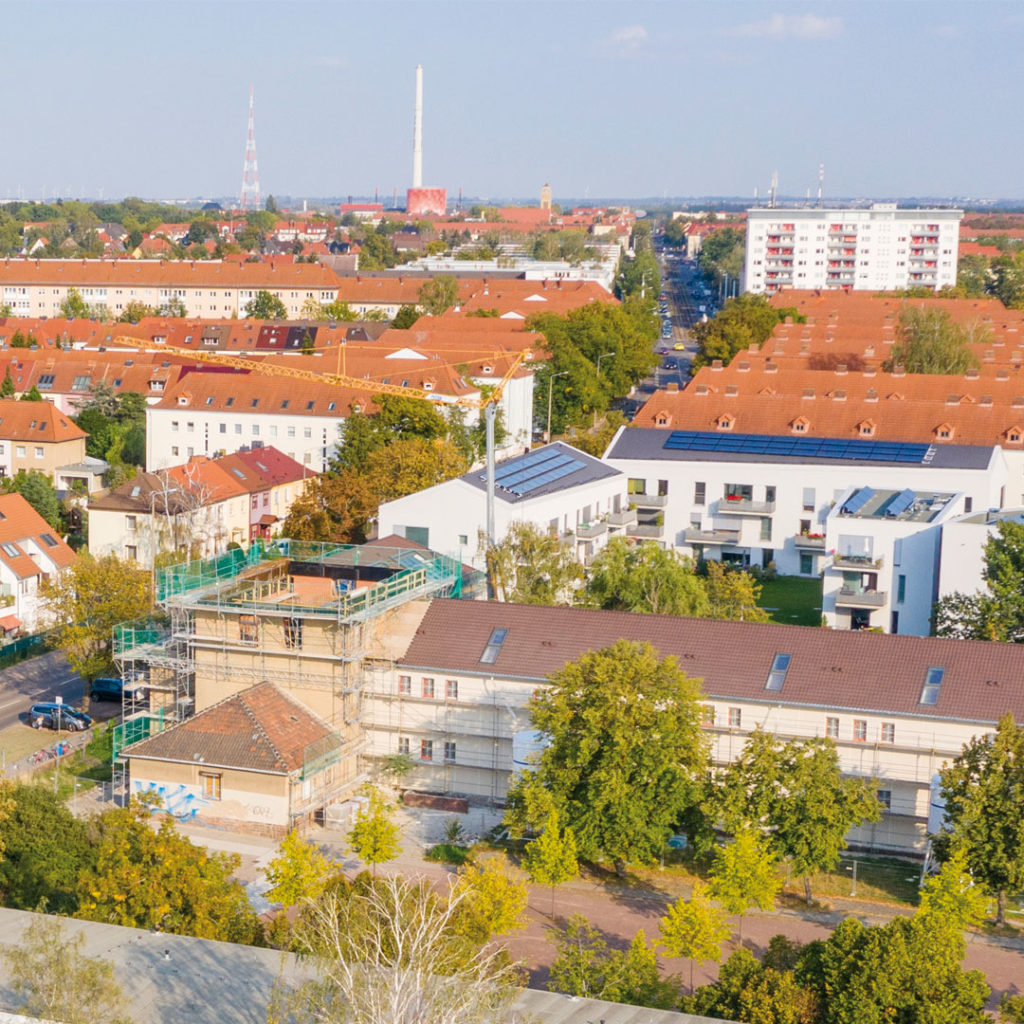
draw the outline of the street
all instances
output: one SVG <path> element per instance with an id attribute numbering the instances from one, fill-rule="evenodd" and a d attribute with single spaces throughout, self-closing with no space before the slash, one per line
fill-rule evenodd
<path id="1" fill-rule="evenodd" d="M 80 707 L 83 695 L 81 678 L 70 669 L 63 654 L 56 650 L 11 666 L 0 671 L 0 731 L 27 719 L 27 713 L 32 703 L 39 701 L 52 701 L 59 695 L 64 702 Z"/>

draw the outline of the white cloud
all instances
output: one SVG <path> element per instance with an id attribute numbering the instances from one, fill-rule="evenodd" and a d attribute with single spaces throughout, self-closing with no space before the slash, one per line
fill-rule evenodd
<path id="1" fill-rule="evenodd" d="M 743 24 L 734 29 L 735 35 L 776 39 L 790 38 L 799 39 L 821 39 L 834 38 L 840 35 L 843 27 L 842 18 L 837 16 L 824 17 L 813 14 L 791 15 L 776 13 L 767 19 Z"/>
<path id="2" fill-rule="evenodd" d="M 633 25 L 615 29 L 604 41 L 605 46 L 620 56 L 633 56 L 639 53 L 649 39 L 649 35 L 646 29 L 641 25 Z"/>

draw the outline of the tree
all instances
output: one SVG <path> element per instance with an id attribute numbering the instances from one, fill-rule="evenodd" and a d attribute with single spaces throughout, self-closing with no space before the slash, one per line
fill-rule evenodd
<path id="1" fill-rule="evenodd" d="M 383 394 L 375 398 L 379 411 L 373 422 L 375 431 L 390 443 L 395 440 L 408 440 L 412 439 L 433 440 L 445 438 L 448 433 L 447 421 L 435 404 L 425 400 L 397 395 Z"/>
<path id="2" fill-rule="evenodd" d="M 376 419 L 362 412 L 353 410 L 344 423 L 342 437 L 331 465 L 332 470 L 337 471 L 346 469 L 358 472 L 363 471 L 370 454 L 388 443 L 389 438 L 378 430 Z"/>
<path id="3" fill-rule="evenodd" d="M 695 573 L 692 561 L 652 541 L 632 545 L 624 537 L 613 537 L 591 562 L 580 602 L 590 607 L 662 614 L 701 616 L 708 614 L 709 606 L 703 582 Z"/>
<path id="4" fill-rule="evenodd" d="M 262 320 L 279 319 L 287 318 L 287 309 L 279 297 L 268 291 L 260 289 L 256 295 L 244 308 L 245 317 Z"/>
<path id="5" fill-rule="evenodd" d="M 1009 711 L 1000 720 L 996 732 L 972 739 L 950 764 L 940 769 L 941 794 L 945 804 L 946 823 L 935 840 L 936 853 L 945 861 L 961 853 L 972 874 L 997 896 L 997 924 L 1004 924 L 1007 892 L 1020 892 L 1024 885 L 1024 728 L 1018 727 Z"/>
<path id="6" fill-rule="evenodd" d="M 509 933 L 523 927 L 522 916 L 527 906 L 527 887 L 521 876 L 510 875 L 499 857 L 489 857 L 480 864 L 469 863 L 461 870 L 456 888 L 462 896 L 456 924 L 458 930 L 480 944 L 488 942 L 495 936 Z"/>
<path id="7" fill-rule="evenodd" d="M 378 503 L 394 500 L 446 481 L 464 473 L 469 467 L 464 455 L 449 441 L 432 441 L 416 438 L 398 440 L 372 453 L 367 460 L 365 470 L 373 488 Z"/>
<path id="8" fill-rule="evenodd" d="M 124 1013 L 127 1005 L 122 991 L 115 979 L 112 963 L 84 955 L 85 934 L 81 930 L 72 938 L 66 938 L 61 919 L 37 915 L 22 933 L 19 943 L 0 947 L 0 954 L 7 967 L 8 982 L 15 993 L 26 1000 L 18 1009 L 34 1017 L 71 1024 L 130 1024 Z"/>
<path id="9" fill-rule="evenodd" d="M 923 306 L 905 305 L 900 312 L 896 340 L 889 360 L 884 364 L 886 369 L 901 365 L 909 373 L 944 374 L 962 375 L 968 370 L 980 366 L 980 362 L 971 345 L 990 340 L 991 334 L 987 327 L 980 325 L 965 327 L 954 322 L 947 311 Z"/>
<path id="10" fill-rule="evenodd" d="M 690 990 L 694 990 L 693 971 L 694 961 L 712 961 L 718 963 L 721 959 L 722 945 L 731 933 L 721 910 L 713 905 L 703 884 L 698 881 L 694 885 L 689 901 L 681 898 L 670 905 L 666 914 L 658 921 L 662 944 L 669 955 L 688 958 L 690 962 Z"/>
<path id="11" fill-rule="evenodd" d="M 119 322 L 132 323 L 136 323 L 144 318 L 156 315 L 156 310 L 142 302 L 137 300 L 132 300 L 127 303 L 121 313 L 117 318 Z"/>
<path id="12" fill-rule="evenodd" d="M 536 772 L 517 775 L 511 790 L 507 820 L 515 828 L 538 827 L 544 820 L 527 820 L 544 802 L 530 796 L 530 791 L 539 787 L 550 799 L 544 818 L 552 805 L 575 833 L 580 854 L 590 860 L 602 854 L 612 859 L 617 872 L 623 875 L 627 861 L 651 862 L 661 851 L 674 825 L 694 802 L 699 790 L 697 779 L 707 766 L 707 746 L 700 728 L 698 683 L 686 677 L 672 657 L 660 662 L 652 646 L 621 640 L 607 649 L 588 652 L 551 676 L 551 685 L 532 697 L 530 706 L 534 727 L 551 739 L 539 757 Z"/>
<path id="13" fill-rule="evenodd" d="M 761 842 L 754 830 L 744 829 L 737 834 L 731 844 L 719 848 L 713 862 L 710 875 L 710 889 L 712 897 L 720 903 L 729 914 L 739 916 L 739 938 L 742 946 L 742 917 L 751 906 L 766 910 L 773 908 L 775 898 L 781 887 L 774 858 L 767 845 Z"/>
<path id="14" fill-rule="evenodd" d="M 157 308 L 157 315 L 170 318 L 184 318 L 187 314 L 187 309 L 182 299 L 178 296 L 172 296 Z"/>
<path id="15" fill-rule="evenodd" d="M 61 302 L 59 308 L 59 316 L 66 318 L 89 318 L 92 311 L 77 289 L 72 287 L 68 289 L 66 296 Z"/>
<path id="16" fill-rule="evenodd" d="M 438 316 L 457 303 L 459 296 L 459 285 L 457 280 L 453 275 L 441 274 L 425 282 L 418 291 L 418 304 L 429 315 Z"/>
<path id="17" fill-rule="evenodd" d="M 41 472 L 20 470 L 14 477 L 3 481 L 3 491 L 19 493 L 46 522 L 55 530 L 59 532 L 63 531 L 63 508 L 49 477 Z"/>
<path id="18" fill-rule="evenodd" d="M 75 563 L 42 583 L 41 590 L 45 603 L 45 614 L 51 623 L 53 642 L 65 655 L 74 670 L 88 680 L 113 669 L 112 636 L 114 627 L 147 614 L 151 606 L 151 581 L 149 573 L 132 562 L 122 560 L 113 554 L 97 559 L 84 552 Z"/>
<path id="19" fill-rule="evenodd" d="M 171 817 L 164 817 L 157 829 L 150 828 L 150 808 L 135 801 L 130 806 L 105 812 L 97 820 L 98 837 L 95 865 L 81 875 L 77 917 L 109 923 L 232 942 L 253 944 L 262 941 L 262 926 L 250 904 L 243 886 L 232 877 L 241 862 L 238 854 L 211 853 L 180 835 Z"/>
<path id="20" fill-rule="evenodd" d="M 278 205 L 273 195 L 268 195 L 264 207 L 265 211 L 276 215 L 279 211 Z"/>
<path id="21" fill-rule="evenodd" d="M 5 398 L 14 398 L 16 391 L 10 369 L 9 363 L 5 370 L 5 375 L 3 380 L 0 384 L 0 397 Z"/>
<path id="22" fill-rule="evenodd" d="M 379 792 L 374 789 L 369 789 L 367 802 L 356 812 L 355 820 L 349 834 L 349 847 L 365 863 L 370 865 L 374 874 L 377 864 L 384 863 L 396 858 L 401 850 L 398 827 L 393 823 L 389 815 L 390 807 Z"/>
<path id="23" fill-rule="evenodd" d="M 40 402 L 44 401 L 42 394 L 39 391 L 37 386 L 34 383 L 27 392 L 23 393 L 19 401 L 28 402 Z"/>
<path id="24" fill-rule="evenodd" d="M 793 870 L 804 877 L 805 901 L 811 903 L 810 874 L 835 867 L 846 844 L 846 835 L 852 827 L 881 816 L 873 779 L 843 778 L 833 741 L 820 738 L 784 742 L 761 730 L 754 730 L 740 756 L 725 771 L 718 787 L 720 812 L 726 828 L 737 833 L 748 827 L 768 831 L 775 853 L 790 860 Z"/>
<path id="25" fill-rule="evenodd" d="M 328 879 L 337 869 L 337 865 L 323 854 L 316 846 L 300 838 L 297 831 L 293 828 L 281 842 L 278 855 L 269 862 L 266 871 L 266 878 L 271 885 L 266 894 L 267 899 L 286 908 L 292 907 L 306 900 L 316 899 L 322 892 Z"/>
<path id="26" fill-rule="evenodd" d="M 548 934 L 558 950 L 558 955 L 551 965 L 548 989 L 570 995 L 629 1004 L 665 1008 L 673 1007 L 678 997 L 678 988 L 672 981 L 663 981 L 659 975 L 655 952 L 648 944 L 642 931 L 635 935 L 627 951 L 610 950 L 600 931 L 592 927 L 583 915 L 572 914 L 562 929 L 552 929 Z"/>
<path id="27" fill-rule="evenodd" d="M 5 851 L 0 863 L 0 894 L 5 905 L 25 910 L 34 910 L 44 906 L 50 912 L 64 914 L 73 913 L 78 903 L 77 886 L 79 876 L 94 860 L 94 852 L 89 840 L 87 823 L 75 818 L 51 788 L 20 783 L 0 791 L 3 805 L 10 813 L 0 814 L 0 850 Z"/>
<path id="28" fill-rule="evenodd" d="M 527 846 L 522 863 L 534 883 L 551 886 L 551 915 L 554 916 L 554 891 L 556 886 L 577 877 L 579 873 L 576 838 L 570 827 L 560 828 L 558 811 L 553 808 L 549 811 L 542 833 Z"/>
<path id="29" fill-rule="evenodd" d="M 750 573 L 730 568 L 717 561 L 708 561 L 706 565 L 705 591 L 709 602 L 708 617 L 717 619 L 736 620 L 752 622 L 769 622 L 769 613 L 757 605 L 761 595 L 761 586 Z"/>
<path id="30" fill-rule="evenodd" d="M 307 483 L 303 492 L 292 504 L 282 527 L 282 534 L 293 539 L 355 543 L 360 543 L 365 539 L 369 522 L 377 507 L 369 480 L 363 474 L 346 470 L 336 474 L 324 474 Z"/>
<path id="31" fill-rule="evenodd" d="M 399 309 L 394 318 L 391 325 L 393 329 L 409 329 L 419 318 L 419 313 L 414 305 L 402 305 Z"/>
<path id="32" fill-rule="evenodd" d="M 298 1024 L 394 1024 L 414 1021 L 418 1024 L 486 1024 L 503 1018 L 518 989 L 518 973 L 500 947 L 475 945 L 459 932 L 455 924 L 468 891 L 454 888 L 441 895 L 423 881 L 395 877 L 370 880 L 363 875 L 352 883 L 329 887 L 317 900 L 307 904 L 296 930 L 298 946 L 314 964 L 315 979 L 293 987 L 282 978 L 277 982 L 268 1019 L 275 1022 L 294 1021 Z"/>
<path id="33" fill-rule="evenodd" d="M 485 554 L 492 591 L 497 600 L 517 603 L 546 605 L 571 604 L 575 588 L 583 576 L 582 568 L 570 544 L 528 522 L 513 522 L 504 537 L 486 550 Z"/>
<path id="34" fill-rule="evenodd" d="M 931 876 L 925 881 L 921 894 L 919 913 L 923 918 L 933 917 L 938 925 L 946 925 L 960 931 L 973 927 L 986 916 L 991 900 L 982 887 L 974 883 L 968 870 L 966 851 L 958 850 L 949 857 L 937 874 Z"/>
<path id="35" fill-rule="evenodd" d="M 706 322 L 696 324 L 691 332 L 698 343 L 698 352 L 693 362 L 694 371 L 714 360 L 720 360 L 725 364 L 729 363 L 736 354 L 754 344 L 763 345 L 777 324 L 791 316 L 798 321 L 806 319 L 789 308 L 777 308 L 772 305 L 768 296 L 745 293 L 736 298 L 728 299 L 716 316 Z M 708 246 L 709 238 L 704 244 Z"/>

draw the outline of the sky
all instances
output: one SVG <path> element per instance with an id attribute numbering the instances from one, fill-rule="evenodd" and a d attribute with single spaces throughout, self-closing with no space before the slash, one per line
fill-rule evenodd
<path id="1" fill-rule="evenodd" d="M 1024 2 L 995 0 L 820 3 L 723 0 L 520 0 L 325 2 L 318 0 L 121 0 L 117 2 L 0 0 L 4 40 L 4 114 L 0 124 L 0 198 L 139 196 L 160 199 L 238 195 L 242 176 L 250 84 L 255 88 L 255 130 L 262 192 L 295 197 L 401 195 L 410 183 L 415 65 L 424 66 L 424 184 L 475 197 L 536 199 L 545 181 L 556 199 L 765 194 L 775 170 L 781 195 L 816 194 L 821 163 L 826 197 L 1024 198 L 1024 138 L 1018 114 L 1023 84 Z"/>

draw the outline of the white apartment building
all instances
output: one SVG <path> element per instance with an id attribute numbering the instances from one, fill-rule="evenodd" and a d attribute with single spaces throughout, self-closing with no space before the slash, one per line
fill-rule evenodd
<path id="1" fill-rule="evenodd" d="M 854 487 L 838 500 L 826 519 L 822 606 L 823 617 L 831 629 L 872 629 L 907 635 L 928 636 L 933 605 L 938 595 L 939 553 L 944 527 L 964 512 L 965 495 L 959 494 Z"/>
<path id="2" fill-rule="evenodd" d="M 515 766 L 538 742 L 529 717 L 528 700 L 561 667 L 587 651 L 608 647 L 620 638 L 653 644 L 661 657 L 674 656 L 687 675 L 700 679 L 705 711 L 703 723 L 715 764 L 725 766 L 738 756 L 755 727 L 787 739 L 825 737 L 835 740 L 843 772 L 876 781 L 883 819 L 851 832 L 851 843 L 880 851 L 923 852 L 936 772 L 973 737 L 992 731 L 1006 710 L 1024 720 L 1024 650 L 1019 645 L 917 638 L 792 626 L 680 618 L 583 609 L 433 599 L 420 621 L 404 654 L 367 674 L 363 708 L 371 758 L 407 754 L 415 765 L 404 781 L 412 789 L 465 795 L 480 800 L 504 800 Z"/>
<path id="3" fill-rule="evenodd" d="M 775 564 L 781 574 L 812 576 L 821 572 L 830 558 L 826 546 L 826 523 L 834 505 L 856 486 L 901 491 L 908 487 L 922 494 L 962 494 L 963 511 L 1003 506 L 1007 469 L 1000 447 L 915 444 L 789 436 L 733 434 L 728 416 L 721 418 L 718 431 L 671 431 L 643 428 L 621 428 L 602 459 L 628 477 L 629 500 L 636 508 L 639 523 L 647 527 L 644 534 L 694 557 L 705 557 L 741 566 Z"/>
<path id="4" fill-rule="evenodd" d="M 971 594 L 986 588 L 983 576 L 984 564 L 984 548 L 989 538 L 997 534 L 998 524 L 1002 521 L 1024 523 L 1024 508 L 1001 509 L 991 508 L 983 511 L 961 516 L 943 525 L 940 553 L 940 567 L 937 589 L 937 597 L 945 597 L 956 592 Z"/>
<path id="5" fill-rule="evenodd" d="M 808 289 L 891 290 L 922 286 L 937 289 L 956 284 L 958 253 L 958 229 L 964 211 L 953 209 L 898 209 L 895 203 L 876 203 L 866 209 L 797 209 L 757 208 L 748 210 L 743 291 L 772 293 L 784 288 Z"/>
<path id="6" fill-rule="evenodd" d="M 0 305 L 10 305 L 15 316 L 48 317 L 59 316 L 60 306 L 73 288 L 90 306 L 105 306 L 115 318 L 131 301 L 157 308 L 175 299 L 184 305 L 187 316 L 218 318 L 245 315 L 245 307 L 263 289 L 282 301 L 290 318 L 300 318 L 304 304 L 311 299 L 321 304 L 333 302 L 338 296 L 338 277 L 330 268 L 318 263 L 294 263 L 286 260 L 249 263 L 210 261 L 114 260 L 57 260 L 7 259 L 0 262 Z"/>
<path id="7" fill-rule="evenodd" d="M 525 522 L 572 541 L 581 560 L 589 560 L 615 531 L 635 532 L 637 516 L 629 507 L 625 476 L 620 471 L 560 441 L 502 461 L 495 466 L 495 534 L 500 540 L 514 522 Z M 481 466 L 460 477 L 379 506 L 378 536 L 398 535 L 445 554 L 457 555 L 462 562 L 486 570 L 486 561 L 480 538 L 486 533 L 486 470 Z"/>

